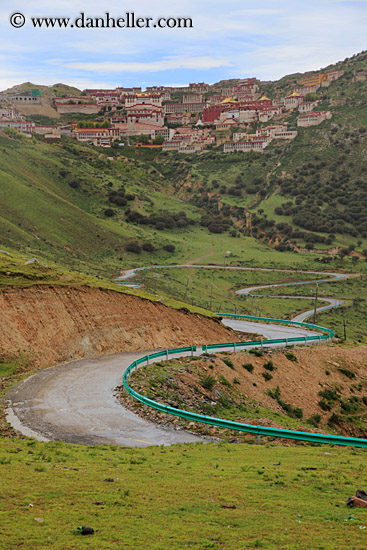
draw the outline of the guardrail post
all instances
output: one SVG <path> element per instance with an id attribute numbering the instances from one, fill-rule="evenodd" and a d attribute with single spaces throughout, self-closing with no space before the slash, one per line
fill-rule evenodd
<path id="1" fill-rule="evenodd" d="M 321 336 L 319 336 L 318 339 L 318 343 L 321 344 Z"/>
<path id="2" fill-rule="evenodd" d="M 234 353 L 236 353 L 236 343 L 235 342 L 233 343 L 234 349 Z"/>
<path id="3" fill-rule="evenodd" d="M 262 351 L 263 349 L 263 341 L 262 337 L 260 341 L 261 347 Z"/>
<path id="4" fill-rule="evenodd" d="M 288 344 L 288 340 L 286 337 L 285 341 L 285 345 L 287 348 Z"/>
<path id="5" fill-rule="evenodd" d="M 149 364 L 149 355 L 147 355 L 146 362 L 148 366 Z"/>
<path id="6" fill-rule="evenodd" d="M 193 346 L 191 346 L 191 357 L 193 357 L 193 353 L 194 349 L 193 351 Z"/>
<path id="7" fill-rule="evenodd" d="M 305 344 L 307 344 L 307 338 L 305 335 L 304 341 L 305 339 Z"/>
<path id="8" fill-rule="evenodd" d="M 257 445 L 261 445 L 261 435 L 259 434 L 257 434 Z"/>
<path id="9" fill-rule="evenodd" d="M 168 350 L 166 350 L 166 359 L 168 362 L 169 353 L 168 355 Z"/>

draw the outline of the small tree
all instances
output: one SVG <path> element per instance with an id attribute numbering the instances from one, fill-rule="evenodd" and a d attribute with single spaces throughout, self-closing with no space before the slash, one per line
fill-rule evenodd
<path id="1" fill-rule="evenodd" d="M 163 136 L 159 134 L 159 135 L 155 136 L 157 137 L 155 138 L 153 143 L 157 145 L 162 145 L 164 141 L 164 137 Z"/>

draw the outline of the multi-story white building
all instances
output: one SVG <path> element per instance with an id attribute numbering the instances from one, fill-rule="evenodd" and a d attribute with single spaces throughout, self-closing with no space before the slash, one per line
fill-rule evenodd
<path id="1" fill-rule="evenodd" d="M 332 118 L 331 111 L 315 111 L 310 113 L 299 116 L 297 122 L 297 126 L 302 127 L 306 127 L 315 126 L 320 124 L 324 121 Z"/>

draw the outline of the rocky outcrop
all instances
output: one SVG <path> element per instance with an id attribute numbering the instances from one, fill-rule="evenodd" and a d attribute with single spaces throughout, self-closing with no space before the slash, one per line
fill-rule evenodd
<path id="1" fill-rule="evenodd" d="M 0 353 L 8 355 L 25 354 L 32 366 L 41 367 L 72 359 L 126 351 L 141 350 L 208 343 L 221 343 L 234 340 L 233 333 L 216 321 L 194 314 L 169 308 L 164 305 L 117 292 L 85 287 L 33 286 L 28 288 L 7 287 L 0 292 Z"/>

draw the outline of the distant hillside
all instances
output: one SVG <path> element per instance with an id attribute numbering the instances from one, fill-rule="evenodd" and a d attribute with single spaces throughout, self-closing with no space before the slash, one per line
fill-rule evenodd
<path id="1" fill-rule="evenodd" d="M 223 154 L 222 147 L 213 148 L 200 155 L 156 152 L 124 146 L 101 150 L 64 139 L 58 144 L 45 144 L 41 138 L 30 141 L 0 137 L 0 166 L 2 182 L 0 189 L 0 219 L 2 239 L 11 246 L 29 246 L 33 249 L 53 253 L 60 259 L 64 253 L 73 263 L 82 262 L 98 270 L 113 272 L 125 257 L 130 264 L 134 261 L 134 250 L 126 251 L 126 244 L 134 239 L 144 246 L 145 264 L 153 250 L 155 260 L 169 261 L 170 256 L 164 248 L 172 244 L 186 259 L 190 249 L 193 255 L 197 240 L 219 234 L 230 243 L 240 243 L 244 237 L 253 237 L 280 251 L 300 251 L 315 250 L 344 255 L 367 256 L 367 118 L 367 51 L 327 68 L 343 69 L 343 76 L 326 88 L 318 89 L 323 98 L 317 109 L 331 111 L 333 117 L 316 127 L 298 128 L 298 136 L 292 142 L 274 141 L 263 153 Z M 269 97 L 288 94 L 301 80 L 302 75 L 296 73 L 276 82 L 262 85 Z M 296 129 L 298 112 L 289 111 L 276 117 L 268 124 L 281 123 Z M 56 94 L 81 92 L 58 83 L 52 87 L 41 88 L 47 99 Z M 27 82 L 28 88 L 37 86 Z"/>
<path id="2" fill-rule="evenodd" d="M 29 82 L 16 85 L 6 90 L 7 91 L 23 91 L 32 89 L 36 89 L 41 90 L 43 98 L 49 99 L 53 99 L 55 97 L 64 95 L 79 96 L 81 95 L 82 91 L 77 88 L 73 87 L 67 85 L 62 83 L 58 83 L 51 86 L 47 86 Z"/>
<path id="3" fill-rule="evenodd" d="M 16 85 L 5 91 L 12 91 L 16 92 L 34 89 L 40 90 L 42 94 L 42 104 L 25 105 L 21 104 L 17 104 L 17 108 L 26 116 L 36 116 L 47 117 L 50 119 L 56 119 L 61 118 L 59 114 L 52 106 L 52 102 L 55 97 L 67 95 L 76 96 L 80 96 L 82 92 L 78 89 L 64 84 L 59 83 L 52 86 L 47 86 L 35 84 L 28 82 L 18 85 Z"/>

